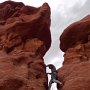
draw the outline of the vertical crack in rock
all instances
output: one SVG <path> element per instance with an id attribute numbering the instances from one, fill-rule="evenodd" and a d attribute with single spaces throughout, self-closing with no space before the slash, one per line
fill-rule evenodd
<path id="1" fill-rule="evenodd" d="M 30 6 L 25 6 L 23 3 L 19 2 L 9 1 L 5 1 L 7 2 L 0 3 L 0 90 L 47 90 L 48 86 L 48 81 L 46 73 L 46 68 L 44 62 L 43 57 L 47 51 L 50 47 L 51 43 L 50 24 L 51 20 L 50 19 L 50 8 L 48 4 L 46 3 L 45 3 L 41 6 L 38 8 L 37 8 Z"/>
<path id="2" fill-rule="evenodd" d="M 58 75 L 59 79 L 60 80 L 62 81 L 64 85 L 63 84 L 62 90 L 90 90 L 90 15 L 89 15 L 83 19 L 79 21 L 74 23 L 65 29 L 60 38 L 61 43 L 60 46 L 61 50 L 65 52 L 64 56 L 64 60 L 63 65 L 58 71 Z M 59 90 L 61 90 L 60 87 Z"/>

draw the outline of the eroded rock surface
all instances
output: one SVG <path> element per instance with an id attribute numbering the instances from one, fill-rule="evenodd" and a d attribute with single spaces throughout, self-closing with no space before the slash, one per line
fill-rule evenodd
<path id="1" fill-rule="evenodd" d="M 47 90 L 48 83 L 47 78 L 43 57 L 48 49 L 49 49 L 51 43 L 50 26 L 50 8 L 47 3 L 44 3 L 41 7 L 37 8 L 29 6 L 25 6 L 24 4 L 20 2 L 7 1 L 0 4 L 0 90 Z"/>
<path id="2" fill-rule="evenodd" d="M 70 48 L 74 46 L 78 43 L 84 43 L 88 42 L 88 37 L 90 33 L 90 15 L 87 16 L 83 19 L 78 22 L 76 22 L 72 24 L 64 30 L 64 31 L 60 37 L 60 42 L 61 40 L 60 46 L 61 50 L 65 52 L 68 48 Z"/>
<path id="3" fill-rule="evenodd" d="M 90 15 L 89 15 L 83 19 L 79 21 L 74 23 L 65 29 L 60 38 L 61 42 L 61 46 L 60 44 L 62 51 L 63 51 L 65 52 L 64 56 L 64 60 L 63 67 L 58 70 L 58 74 L 59 80 L 61 80 L 62 81 L 64 85 L 63 84 L 62 90 L 90 90 Z"/>

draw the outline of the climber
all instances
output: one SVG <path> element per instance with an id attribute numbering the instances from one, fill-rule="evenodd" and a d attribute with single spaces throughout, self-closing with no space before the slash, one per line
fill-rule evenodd
<path id="1" fill-rule="evenodd" d="M 46 73 L 51 75 L 51 79 L 49 83 L 48 90 L 52 89 L 51 88 L 51 86 L 53 83 L 57 83 L 57 86 L 60 86 L 61 88 L 62 84 L 58 79 L 57 76 L 57 72 L 55 66 L 52 64 L 50 64 L 45 67 L 49 67 L 50 70 L 51 68 L 51 73 Z"/>

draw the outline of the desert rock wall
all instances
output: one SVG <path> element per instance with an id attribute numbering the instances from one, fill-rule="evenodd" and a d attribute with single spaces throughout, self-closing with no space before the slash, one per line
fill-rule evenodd
<path id="1" fill-rule="evenodd" d="M 0 90 L 47 90 L 48 86 L 48 79 L 46 73 L 46 68 L 44 62 L 43 57 L 49 48 L 51 44 L 50 23 L 51 21 L 50 18 L 50 8 L 48 4 L 46 3 L 45 3 L 41 6 L 37 8 L 31 6 L 27 6 L 20 2 L 8 1 L 7 1 L 0 4 Z"/>
<path id="2" fill-rule="evenodd" d="M 61 90 L 90 90 L 90 76 L 89 78 L 90 74 L 90 15 L 89 15 L 83 19 L 79 21 L 74 23 L 65 29 L 60 38 L 61 43 L 60 46 L 61 50 L 64 51 L 65 55 L 64 53 L 64 60 L 62 68 L 61 67 L 58 71 L 58 76 L 59 80 L 63 82 L 63 87 L 58 89 Z"/>

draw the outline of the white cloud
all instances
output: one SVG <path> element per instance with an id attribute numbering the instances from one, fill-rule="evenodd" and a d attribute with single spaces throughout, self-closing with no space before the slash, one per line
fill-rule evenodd
<path id="1" fill-rule="evenodd" d="M 52 63 L 58 68 L 59 61 L 62 63 L 61 61 L 63 61 L 63 53 L 60 51 L 59 46 L 60 41 L 59 40 L 60 35 L 66 27 L 72 23 L 81 19 L 87 15 L 90 14 L 90 8 L 89 10 L 90 4 L 90 0 L 73 0 L 73 3 L 72 0 L 58 0 L 58 2 L 57 7 L 52 10 L 51 20 L 52 20 L 51 24 L 52 38 L 53 40 L 52 45 L 50 49 L 46 55 L 45 58 L 46 62 L 46 64 L 48 60 L 48 63 Z M 52 62 L 55 61 L 57 62 Z M 58 58 L 60 59 L 57 59 Z"/>

